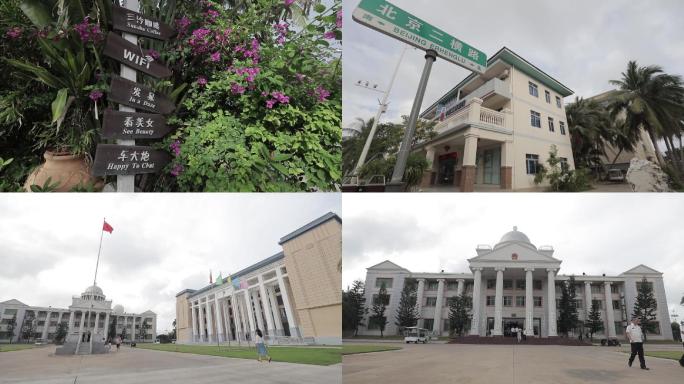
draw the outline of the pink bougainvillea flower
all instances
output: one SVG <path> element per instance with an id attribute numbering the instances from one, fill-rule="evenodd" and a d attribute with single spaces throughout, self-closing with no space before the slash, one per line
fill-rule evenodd
<path id="1" fill-rule="evenodd" d="M 277 101 L 275 99 L 271 99 L 266 101 L 266 106 L 268 109 L 272 109 L 274 105 Z"/>
<path id="2" fill-rule="evenodd" d="M 213 22 L 219 15 L 219 12 L 215 10 L 211 9 L 210 8 L 205 14 L 209 20 L 209 22 Z"/>
<path id="3" fill-rule="evenodd" d="M 86 16 L 81 23 L 74 25 L 73 28 L 78 34 L 82 42 L 95 42 L 99 41 L 103 39 L 103 34 L 98 24 L 90 24 L 89 20 L 89 16 Z"/>
<path id="4" fill-rule="evenodd" d="M 199 86 L 205 86 L 207 83 L 207 78 L 204 76 L 199 76 L 196 81 Z"/>
<path id="5" fill-rule="evenodd" d="M 149 56 L 156 60 L 160 58 L 160 53 L 153 49 L 149 49 L 148 52 Z"/>
<path id="6" fill-rule="evenodd" d="M 216 62 L 220 60 L 221 56 L 220 57 L 220 52 L 217 51 L 217 52 L 212 53 L 210 57 L 211 61 Z"/>
<path id="7" fill-rule="evenodd" d="M 96 90 L 92 90 L 89 94 L 89 97 L 92 101 L 96 101 L 103 97 L 103 93 L 101 90 L 97 89 L 94 89 Z"/>
<path id="8" fill-rule="evenodd" d="M 181 152 L 180 147 L 181 144 L 179 140 L 176 140 L 170 144 L 169 147 L 174 155 L 174 156 L 178 157 L 179 156 Z"/>
<path id="9" fill-rule="evenodd" d="M 18 27 L 13 27 L 6 32 L 6 36 L 10 37 L 8 38 L 16 39 L 20 37 L 21 36 L 23 31 L 22 28 Z"/>
<path id="10" fill-rule="evenodd" d="M 330 96 L 330 92 L 324 88 L 320 86 L 318 86 L 315 90 L 315 94 L 319 102 L 323 102 L 327 100 L 327 96 L 328 98 Z"/>
<path id="11" fill-rule="evenodd" d="M 343 12 L 343 10 L 341 9 L 337 12 L 336 23 L 337 28 L 342 28 Z"/>
<path id="12" fill-rule="evenodd" d="M 335 35 L 334 31 L 328 31 L 324 33 L 324 38 L 327 39 L 335 39 Z"/>
<path id="13" fill-rule="evenodd" d="M 246 88 L 236 83 L 232 83 L 231 86 L 231 92 L 234 94 L 242 94 L 245 92 Z"/>
<path id="14" fill-rule="evenodd" d="M 177 177 L 184 171 L 184 167 L 180 164 L 176 164 L 172 169 L 170 172 L 171 175 L 175 177 Z"/>
<path id="15" fill-rule="evenodd" d="M 183 18 L 177 19 L 175 21 L 178 30 L 178 34 L 180 35 L 184 35 L 187 31 L 188 28 L 191 23 L 190 19 L 186 16 L 181 17 Z"/>
<path id="16" fill-rule="evenodd" d="M 294 3 L 294 0 L 284 0 L 284 5 L 287 6 L 292 5 L 290 4 Z"/>

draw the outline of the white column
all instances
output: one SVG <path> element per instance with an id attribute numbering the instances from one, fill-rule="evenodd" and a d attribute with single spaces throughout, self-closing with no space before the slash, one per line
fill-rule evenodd
<path id="1" fill-rule="evenodd" d="M 222 312 L 219 306 L 219 302 L 217 297 L 215 296 L 214 302 L 216 318 L 216 322 L 217 340 L 219 342 L 225 341 L 225 337 L 223 329 L 223 319 Z"/>
<path id="2" fill-rule="evenodd" d="M 473 286 L 473 294 L 472 311 L 471 328 L 470 335 L 479 335 L 480 309 L 481 297 L 480 299 L 481 289 L 481 274 L 482 268 L 473 268 L 474 275 Z"/>
<path id="3" fill-rule="evenodd" d="M 73 328 L 75 315 L 75 311 L 74 310 L 70 310 L 69 318 L 68 323 L 68 330 L 67 334 L 73 334 Z"/>
<path id="4" fill-rule="evenodd" d="M 213 342 L 213 333 L 214 335 L 213 328 L 213 323 L 214 323 L 211 309 L 211 305 L 208 296 L 205 303 L 206 317 L 207 341 L 209 342 Z"/>
<path id="5" fill-rule="evenodd" d="M 134 314 L 133 316 L 133 320 L 131 328 L 131 341 L 134 342 L 135 342 L 136 338 L 136 329 L 135 331 L 136 318 Z"/>
<path id="6" fill-rule="evenodd" d="M 422 312 L 423 304 L 425 279 L 417 279 L 418 283 L 417 294 L 416 306 L 418 315 L 418 322 L 417 326 L 422 329 L 424 322 Z"/>
<path id="7" fill-rule="evenodd" d="M 235 293 L 233 293 L 231 299 L 231 308 L 234 320 L 236 331 L 236 340 L 240 340 L 243 336 L 242 329 L 241 320 L 239 312 L 239 308 L 237 298 Z"/>
<path id="8" fill-rule="evenodd" d="M 81 315 L 79 327 L 78 336 L 77 348 L 76 349 L 75 354 L 77 354 L 81 344 L 83 330 L 85 319 L 85 314 L 82 310 L 81 313 Z"/>
<path id="9" fill-rule="evenodd" d="M 46 315 L 46 319 L 44 324 L 44 328 L 41 336 L 44 342 L 46 341 L 48 332 L 48 329 L 50 325 L 50 319 L 51 313 L 49 310 Z"/>
<path id="10" fill-rule="evenodd" d="M 464 283 L 465 283 L 464 279 L 458 279 L 457 292 L 457 296 L 459 296 L 463 295 L 464 289 Z"/>
<path id="11" fill-rule="evenodd" d="M 525 332 L 527 336 L 533 337 L 534 333 L 533 320 L 533 311 L 534 307 L 533 290 L 533 274 L 534 268 L 525 268 L 526 277 L 525 284 L 525 315 L 526 313 L 525 322 Z"/>
<path id="12" fill-rule="evenodd" d="M 108 337 L 109 328 L 110 314 L 108 311 L 106 314 L 104 328 L 104 333 L 105 341 L 107 340 L 109 336 Z"/>
<path id="13" fill-rule="evenodd" d="M 463 164 L 461 165 L 468 166 L 476 166 L 477 145 L 478 141 L 478 136 L 473 134 L 466 134 L 465 137 L 464 153 L 463 158 Z M 478 113 L 478 121 L 479 119 L 479 111 Z"/>
<path id="14" fill-rule="evenodd" d="M 244 290 L 245 296 L 245 300 L 248 320 L 250 328 L 250 340 L 254 341 L 254 336 L 256 328 L 255 326 L 254 319 L 254 313 L 251 301 L 249 290 Z"/>
<path id="15" fill-rule="evenodd" d="M 233 333 L 231 327 L 231 321 L 230 316 L 228 312 L 228 296 L 220 302 L 221 311 L 223 320 L 224 332 L 225 338 L 224 336 L 224 341 L 229 341 L 233 339 Z"/>
<path id="16" fill-rule="evenodd" d="M 614 312 L 612 303 L 612 299 L 611 282 L 605 281 L 604 284 L 605 295 L 606 309 L 605 309 L 607 324 L 608 322 L 607 333 L 607 338 L 614 338 L 616 337 L 614 316 Z"/>
<path id="17" fill-rule="evenodd" d="M 267 289 L 270 301 L 272 306 L 272 310 L 274 317 L 276 330 L 276 334 L 280 336 L 284 335 L 283 330 L 283 325 L 278 304 L 277 298 L 275 294 L 275 290 L 273 286 L 272 286 Z"/>
<path id="18" fill-rule="evenodd" d="M 192 336 L 193 334 L 192 342 L 198 342 L 198 327 L 197 320 L 196 307 L 193 305 L 191 305 L 191 309 L 192 327 Z"/>
<path id="19" fill-rule="evenodd" d="M 297 328 L 297 322 L 295 318 L 293 309 L 290 302 L 284 279 L 281 271 L 279 266 L 276 270 L 279 288 L 285 309 L 287 320 L 290 330 L 290 335 L 293 337 L 300 337 L 298 326 Z"/>
<path id="20" fill-rule="evenodd" d="M 205 342 L 206 341 L 205 336 L 205 327 L 204 314 L 201 301 L 200 301 L 198 305 L 199 321 L 200 337 L 199 341 L 201 342 Z"/>
<path id="21" fill-rule="evenodd" d="M 89 346 L 89 350 L 92 355 L 92 349 L 93 341 L 96 339 L 97 335 L 98 328 L 99 322 L 99 317 L 100 313 L 99 310 L 96 314 L 95 324 L 93 328 L 93 330 L 90 337 Z M 99 336 L 98 338 L 97 342 L 98 340 L 99 342 Z"/>
<path id="22" fill-rule="evenodd" d="M 502 267 L 496 267 L 496 285 L 495 308 L 494 327 L 492 331 L 492 336 L 503 336 L 502 323 L 503 299 L 503 271 L 506 269 Z"/>
<path id="23" fill-rule="evenodd" d="M 443 301 L 444 285 L 445 279 L 438 279 L 438 287 L 436 303 L 434 315 L 433 326 L 433 333 L 438 334 L 436 335 L 441 335 L 442 331 L 442 311 Z"/>
<path id="24" fill-rule="evenodd" d="M 259 291 L 261 298 L 262 305 L 267 324 L 268 329 L 267 329 L 269 336 L 275 336 L 275 327 L 273 319 L 273 316 L 269 302 L 265 286 L 261 275 L 258 276 L 259 287 Z"/>
<path id="25" fill-rule="evenodd" d="M 124 329 L 127 333 L 128 332 L 127 327 L 127 323 L 128 317 L 124 312 L 124 320 L 122 329 L 122 333 Z M 122 342 L 124 342 L 123 338 L 122 336 Z"/>
<path id="26" fill-rule="evenodd" d="M 548 337 L 553 337 L 557 336 L 556 311 L 555 284 L 555 273 L 556 269 L 547 269 L 547 278 L 548 280 L 547 285 L 548 299 L 547 297 L 548 315 Z"/>
<path id="27" fill-rule="evenodd" d="M 591 281 L 585 281 L 585 298 L 586 302 L 585 306 L 586 308 L 585 321 L 589 320 L 589 315 L 591 311 L 592 305 Z"/>
<path id="28" fill-rule="evenodd" d="M 250 291 L 250 298 L 253 304 L 253 308 L 257 322 L 257 328 L 261 330 L 265 334 L 266 332 L 263 317 L 264 319 L 264 314 L 261 307 L 259 297 L 259 290 L 257 285 L 257 289 Z"/>

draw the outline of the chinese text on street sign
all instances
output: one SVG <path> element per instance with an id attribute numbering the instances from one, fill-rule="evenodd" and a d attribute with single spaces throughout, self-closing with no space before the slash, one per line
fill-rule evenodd
<path id="1" fill-rule="evenodd" d="M 93 163 L 93 174 L 97 176 L 112 175 L 133 175 L 143 173 L 157 173 L 170 162 L 171 157 L 167 152 L 153 149 L 152 147 L 144 146 L 133 146 L 110 144 L 100 144 L 97 146 L 95 159 Z"/>
<path id="2" fill-rule="evenodd" d="M 437 52 L 438 56 L 446 60 L 478 73 L 484 73 L 487 67 L 487 56 L 483 52 L 406 12 L 394 5 L 384 0 L 362 0 L 351 16 L 354 20 L 364 25 L 423 50 L 433 50 Z"/>

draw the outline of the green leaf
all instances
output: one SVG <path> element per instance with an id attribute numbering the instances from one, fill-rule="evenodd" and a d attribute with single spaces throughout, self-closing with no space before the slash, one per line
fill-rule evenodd
<path id="1" fill-rule="evenodd" d="M 38 0 L 23 0 L 19 6 L 23 12 L 36 27 L 43 28 L 49 25 L 51 21 L 50 12 L 46 5 L 42 2 Z"/>
<path id="2" fill-rule="evenodd" d="M 58 129 L 64 118 L 66 111 L 68 95 L 68 88 L 63 88 L 59 90 L 55 99 L 51 104 L 52 112 L 52 123 L 57 123 Z"/>
<path id="3" fill-rule="evenodd" d="M 320 13 L 324 12 L 326 9 L 325 5 L 318 3 L 320 4 L 316 4 L 314 7 L 315 12 Z"/>

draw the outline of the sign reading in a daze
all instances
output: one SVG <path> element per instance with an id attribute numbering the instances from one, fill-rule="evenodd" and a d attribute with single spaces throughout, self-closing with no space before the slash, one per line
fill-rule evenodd
<path id="1" fill-rule="evenodd" d="M 166 67 L 164 63 L 153 58 L 151 55 L 136 44 L 131 43 L 115 33 L 109 32 L 103 52 L 107 56 L 130 67 L 158 78 L 163 78 L 171 76 L 172 71 Z"/>
<path id="2" fill-rule="evenodd" d="M 112 80 L 110 86 L 110 91 L 107 97 L 110 101 L 155 113 L 167 114 L 172 113 L 176 106 L 171 102 L 166 95 L 156 92 L 151 88 L 141 84 L 128 80 L 116 75 L 112 75 Z"/>
<path id="3" fill-rule="evenodd" d="M 143 173 L 156 173 L 162 170 L 170 161 L 171 157 L 167 152 L 153 149 L 152 147 L 144 146 L 133 146 L 109 144 L 98 144 L 92 170 L 94 176 L 117 175 L 133 175 Z"/>
<path id="4" fill-rule="evenodd" d="M 101 137 L 107 139 L 133 139 L 142 138 L 151 139 L 163 137 L 171 131 L 170 127 L 166 125 L 166 119 L 163 115 L 117 111 L 105 109 Z"/>
<path id="5" fill-rule="evenodd" d="M 161 40 L 167 40 L 176 34 L 175 30 L 167 24 L 149 18 L 137 12 L 117 6 L 112 6 L 112 15 L 113 29 L 138 35 Z"/>
<path id="6" fill-rule="evenodd" d="M 487 57 L 485 53 L 454 37 L 392 4 L 384 0 L 362 0 L 352 14 L 353 20 L 368 27 L 423 50 L 435 50 L 439 57 L 477 73 L 484 73 L 487 68 Z"/>

